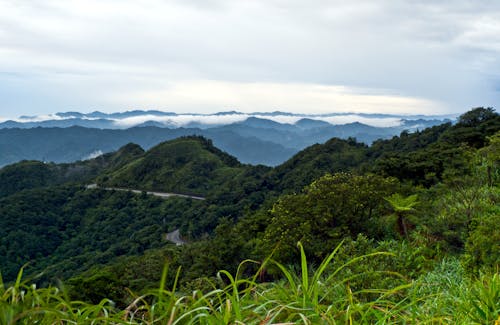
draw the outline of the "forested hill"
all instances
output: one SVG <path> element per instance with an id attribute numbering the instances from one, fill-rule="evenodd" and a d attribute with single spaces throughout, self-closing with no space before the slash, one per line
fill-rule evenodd
<path id="1" fill-rule="evenodd" d="M 0 197 L 15 193 L 21 190 L 73 182 L 85 183 L 91 180 L 102 173 L 109 170 L 115 170 L 141 156 L 145 152 L 142 148 L 134 144 L 129 144 L 124 146 L 115 152 L 102 155 L 94 159 L 66 164 L 62 164 L 46 163 L 38 161 L 26 161 L 6 166 L 0 170 Z"/>
<path id="2" fill-rule="evenodd" d="M 141 156 L 119 168 L 102 174 L 95 180 L 99 185 L 154 190 L 154 191 L 173 192 L 189 194 L 206 195 L 215 189 L 219 188 L 229 180 L 234 178 L 246 168 L 233 157 L 213 146 L 211 141 L 201 137 L 183 137 L 178 139 L 162 143 L 152 148 Z"/>
<path id="3" fill-rule="evenodd" d="M 462 115 L 456 125 L 446 124 L 376 142 L 371 147 L 352 139 L 334 139 L 307 148 L 275 168 L 242 164 L 203 137 L 189 136 L 165 142 L 145 151 L 135 144 L 128 144 L 116 152 L 85 161 L 71 164 L 47 164 L 30 160 L 0 168 L 0 257 L 0 270 L 7 281 L 13 280 L 21 266 L 30 261 L 25 274 L 44 272 L 38 283 L 49 283 L 54 277 L 66 280 L 75 287 L 74 295 L 90 301 L 111 293 L 117 301 L 127 301 L 126 287 L 141 291 L 156 284 L 165 259 L 174 267 L 183 266 L 181 282 L 187 290 L 201 277 L 214 275 L 219 269 L 236 270 L 238 263 L 247 258 L 261 260 L 273 252 L 276 260 L 293 264 L 297 256 L 296 243 L 301 240 L 312 262 L 318 262 L 343 240 L 346 245 L 341 254 L 346 258 L 356 252 L 390 251 L 398 257 L 390 261 L 370 260 L 363 267 L 369 269 L 378 267 L 377 263 L 414 279 L 428 271 L 440 260 L 450 256 L 461 259 L 469 272 L 486 271 L 498 265 L 499 197 L 500 116 L 492 109 L 479 108 Z M 199 202 L 188 198 L 158 198 L 142 194 L 84 188 L 90 182 L 104 186 L 203 195 L 208 199 Z M 181 229 L 181 236 L 190 243 L 179 248 L 165 240 L 165 233 Z M 384 279 L 368 279 L 384 286 Z"/>

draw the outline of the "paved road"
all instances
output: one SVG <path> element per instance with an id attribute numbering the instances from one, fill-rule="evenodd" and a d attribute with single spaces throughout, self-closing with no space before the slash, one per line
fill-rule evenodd
<path id="1" fill-rule="evenodd" d="M 151 195 L 162 198 L 175 197 L 180 197 L 189 198 L 197 200 L 205 200 L 205 198 L 204 197 L 188 195 L 175 193 L 156 192 L 152 191 L 143 191 L 135 189 L 124 188 L 106 187 L 101 187 L 96 184 L 90 184 L 85 186 L 88 189 L 99 189 L 108 190 L 133 192 L 134 193 L 140 194 L 144 192 L 148 195 Z"/>
<path id="2" fill-rule="evenodd" d="M 178 246 L 180 246 L 186 244 L 186 242 L 180 238 L 180 233 L 179 229 L 178 229 L 166 234 L 166 239 L 174 243 Z"/>

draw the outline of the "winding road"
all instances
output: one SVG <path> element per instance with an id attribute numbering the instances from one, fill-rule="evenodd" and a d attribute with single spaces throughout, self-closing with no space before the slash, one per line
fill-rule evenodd
<path id="1" fill-rule="evenodd" d="M 193 199 L 198 200 L 205 200 L 205 198 L 204 197 L 175 193 L 170 193 L 150 191 L 145 191 L 134 189 L 125 188 L 107 187 L 101 187 L 96 184 L 88 184 L 90 185 L 86 185 L 86 189 L 99 189 L 111 191 L 123 191 L 130 192 L 138 194 L 145 193 L 145 194 L 154 196 L 162 198 L 177 197 L 181 197 Z"/>

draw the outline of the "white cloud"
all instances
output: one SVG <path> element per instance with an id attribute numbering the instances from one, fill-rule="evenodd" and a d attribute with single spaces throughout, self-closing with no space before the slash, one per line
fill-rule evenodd
<path id="1" fill-rule="evenodd" d="M 364 116 L 357 114 L 293 114 L 289 113 L 285 114 L 281 113 L 266 114 L 260 113 L 227 113 L 223 114 L 183 114 L 163 116 L 163 115 L 146 114 L 120 118 L 114 118 L 108 117 L 108 119 L 113 120 L 116 128 L 128 128 L 136 126 L 146 122 L 154 122 L 161 123 L 169 127 L 192 127 L 192 123 L 199 124 L 203 127 L 211 127 L 243 122 L 251 117 L 269 120 L 284 124 L 294 124 L 304 118 L 327 122 L 333 125 L 341 125 L 355 122 L 359 122 L 368 125 L 380 127 L 389 127 L 401 125 L 402 118 L 416 119 L 416 116 L 392 116 L 378 117 Z M 75 117 L 71 116 L 62 117 L 53 114 L 18 118 L 13 120 L 24 123 L 29 122 L 38 122 L 52 120 L 62 120 Z M 103 153 L 99 150 L 85 156 L 84 160 L 91 159 L 97 157 Z M 89 120 L 95 120 L 95 117 L 83 116 L 78 118 Z M 428 115 L 427 118 L 443 119 L 443 116 L 436 116 Z"/>
<path id="2" fill-rule="evenodd" d="M 179 1 L 147 0 L 143 1 L 117 0 L 60 0 L 34 1 L 0 0 L 0 94 L 3 100 L 0 104 L 0 114 L 12 115 L 13 109 L 28 114 L 76 108 L 80 110 L 122 110 L 132 106 L 146 108 L 150 105 L 168 105 L 171 110 L 213 111 L 235 102 L 240 110 L 257 110 L 246 101 L 250 95 L 253 104 L 289 111 L 304 111 L 313 107 L 336 109 L 350 108 L 374 111 L 388 107 L 401 113 L 433 107 L 444 112 L 460 112 L 477 105 L 494 106 L 500 103 L 497 81 L 500 77 L 500 3 L 484 0 L 421 1 L 363 0 L 352 2 L 337 0 Z M 364 95 L 367 89 L 376 94 L 372 97 Z M 210 79 L 213 93 L 206 91 Z M 282 89 L 293 90 L 289 95 Z M 219 93 L 225 89 L 232 93 Z"/>
<path id="3" fill-rule="evenodd" d="M 206 127 L 226 125 L 245 121 L 247 118 L 252 117 L 271 120 L 283 124 L 294 124 L 301 119 L 306 118 L 327 122 L 334 125 L 341 125 L 355 122 L 359 122 L 368 125 L 380 127 L 389 127 L 401 125 L 401 117 L 391 117 L 377 118 L 360 116 L 355 114 L 350 114 L 335 116 L 323 116 L 302 114 L 300 115 L 262 115 L 257 113 L 255 114 L 239 114 L 217 115 L 206 114 L 202 115 L 185 114 L 174 116 L 165 116 L 143 115 L 114 120 L 118 128 L 127 128 L 139 125 L 145 122 L 152 121 L 162 123 L 167 126 L 176 127 L 188 127 L 193 123 L 204 125 Z"/>
<path id="4" fill-rule="evenodd" d="M 250 116 L 246 114 L 228 115 L 205 115 L 183 114 L 182 115 L 172 116 L 165 116 L 143 115 L 125 118 L 123 119 L 116 119 L 115 124 L 120 127 L 130 127 L 141 124 L 148 121 L 153 121 L 165 124 L 166 126 L 179 127 L 187 126 L 191 123 L 200 123 L 208 126 L 213 125 L 222 125 L 235 123 L 244 121 Z"/>
<path id="5" fill-rule="evenodd" d="M 88 160 L 96 158 L 102 155 L 103 155 L 103 154 L 102 150 L 97 150 L 93 152 L 86 156 L 81 159 L 84 160 Z"/>
<path id="6" fill-rule="evenodd" d="M 352 114 L 349 115 L 335 116 L 323 118 L 323 120 L 330 123 L 335 125 L 339 125 L 346 124 L 354 122 L 359 122 L 368 125 L 378 127 L 392 127 L 401 125 L 401 118 L 394 117 L 380 118 L 372 118 L 359 116 Z"/>

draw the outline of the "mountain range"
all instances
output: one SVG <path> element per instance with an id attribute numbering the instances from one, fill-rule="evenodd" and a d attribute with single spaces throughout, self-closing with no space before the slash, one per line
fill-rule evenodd
<path id="1" fill-rule="evenodd" d="M 369 144 L 378 139 L 387 139 L 406 131 L 412 132 L 451 121 L 452 116 L 404 116 L 377 114 L 337 114 L 315 115 L 296 114 L 279 112 L 259 113 L 222 112 L 213 114 L 181 114 L 157 111 L 131 111 L 109 114 L 96 111 L 92 113 L 66 112 L 45 116 L 22 116 L 18 119 L 0 122 L 0 166 L 23 160 L 37 160 L 61 163 L 89 159 L 104 153 L 114 151 L 130 142 L 136 143 L 146 150 L 163 141 L 190 135 L 200 135 L 212 140 L 217 147 L 236 157 L 241 163 L 262 164 L 272 166 L 282 163 L 304 148 L 317 143 L 323 143 L 333 137 L 344 138 L 355 138 L 359 141 Z"/>
<path id="2" fill-rule="evenodd" d="M 243 122 L 250 118 L 273 121 L 282 124 L 294 125 L 307 128 L 320 125 L 341 125 L 357 122 L 376 127 L 385 127 L 404 126 L 408 128 L 425 128 L 428 123 L 446 120 L 454 120 L 457 115 L 438 115 L 434 116 L 418 115 L 373 114 L 357 113 L 307 114 L 299 114 L 276 111 L 272 112 L 266 112 L 244 113 L 235 111 L 221 112 L 210 114 L 188 113 L 179 114 L 171 112 L 164 112 L 156 110 L 134 110 L 125 112 L 107 113 L 96 111 L 90 113 L 70 112 L 61 112 L 53 114 L 36 116 L 21 116 L 15 119 L 0 119 L 0 128 L 62 127 L 79 126 L 92 128 L 115 129 L 122 129 L 139 126 L 152 126 L 172 128 L 199 128 L 203 129 Z M 264 126 L 264 121 L 257 126 Z M 267 126 L 274 126 L 272 123 Z"/>

